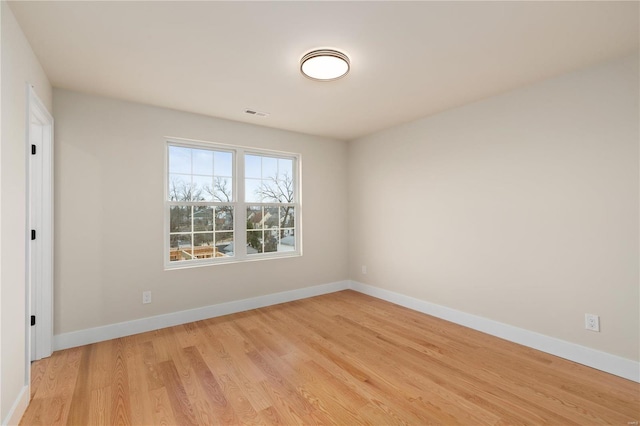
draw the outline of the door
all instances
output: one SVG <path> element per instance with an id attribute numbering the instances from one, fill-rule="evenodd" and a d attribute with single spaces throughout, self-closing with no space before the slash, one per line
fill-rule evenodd
<path id="1" fill-rule="evenodd" d="M 29 356 L 31 361 L 50 356 L 53 348 L 53 147 L 53 119 L 33 90 L 33 86 L 28 86 L 28 93 L 27 160 L 28 168 L 28 212 L 29 216 L 27 234 L 27 296 L 28 328 Z"/>

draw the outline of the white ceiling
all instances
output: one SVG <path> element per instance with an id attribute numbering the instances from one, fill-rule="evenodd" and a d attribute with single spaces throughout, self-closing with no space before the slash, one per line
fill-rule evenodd
<path id="1" fill-rule="evenodd" d="M 9 3 L 53 86 L 261 125 L 348 140 L 592 64 L 639 50 L 639 2 L 298 2 L 224 2 L 148 1 L 138 2 L 50 1 Z M 299 74 L 299 60 L 306 52 L 319 47 L 339 48 L 351 57 L 352 70 L 345 78 L 331 82 L 314 82 Z M 271 114 L 263 118 L 244 114 L 246 107 Z"/>

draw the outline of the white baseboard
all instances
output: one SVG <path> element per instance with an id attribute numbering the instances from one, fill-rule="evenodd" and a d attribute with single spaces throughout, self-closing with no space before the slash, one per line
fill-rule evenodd
<path id="1" fill-rule="evenodd" d="M 76 331 L 54 335 L 54 350 L 60 350 L 145 332 L 201 320 L 287 302 L 349 289 L 350 281 L 342 281 L 333 283 L 326 284 L 234 301 L 166 314 Z"/>
<path id="2" fill-rule="evenodd" d="M 510 341 L 618 376 L 640 383 L 640 363 L 624 358 L 517 327 L 460 311 L 394 292 L 354 281 L 351 281 L 351 289 L 404 307 L 430 315 Z"/>
<path id="3" fill-rule="evenodd" d="M 387 290 L 353 281 L 343 281 L 223 303 L 199 308 L 66 333 L 54 335 L 54 350 L 60 350 L 173 326 L 215 317 L 349 289 L 427 314 L 513 342 L 640 383 L 640 363 L 600 351 L 478 316 L 453 309 Z"/>
<path id="4" fill-rule="evenodd" d="M 29 399 L 30 394 L 28 386 L 24 386 L 20 392 L 13 405 L 5 418 L 2 423 L 3 426 L 8 425 L 12 426 L 14 425 L 18 425 L 29 403 Z"/>

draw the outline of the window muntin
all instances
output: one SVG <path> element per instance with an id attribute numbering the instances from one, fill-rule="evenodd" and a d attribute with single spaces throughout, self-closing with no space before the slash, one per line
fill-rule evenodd
<path id="1" fill-rule="evenodd" d="M 181 146 L 169 145 L 169 201 L 187 201 L 232 202 L 233 172 L 233 153 L 229 152 L 206 149 L 200 149 Z"/>
<path id="2" fill-rule="evenodd" d="M 253 154 L 247 154 L 245 157 L 245 202 L 293 203 L 295 198 L 295 192 L 293 170 L 293 159 Z"/>
<path id="3" fill-rule="evenodd" d="M 234 234 L 233 214 L 235 209 L 232 185 L 233 181 L 233 152 L 168 144 L 168 191 L 167 195 L 169 215 L 169 262 L 179 262 L 233 256 L 233 250 L 228 250 L 228 246 L 233 244 Z"/>
<path id="4" fill-rule="evenodd" d="M 167 248 L 170 253 L 164 264 L 171 267 L 296 255 L 300 254 L 300 237 L 296 227 L 298 222 L 296 215 L 300 213 L 299 202 L 298 174 L 299 156 L 266 151 L 179 141 L 168 141 L 167 182 Z"/>
<path id="5" fill-rule="evenodd" d="M 295 207 L 291 206 L 282 207 L 271 205 L 248 205 L 247 210 L 247 255 L 250 256 L 255 254 L 275 252 L 281 253 L 295 251 Z"/>

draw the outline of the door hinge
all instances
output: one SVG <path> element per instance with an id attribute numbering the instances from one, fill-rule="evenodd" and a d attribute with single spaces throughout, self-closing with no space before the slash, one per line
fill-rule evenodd
<path id="1" fill-rule="evenodd" d="M 36 238 L 36 230 L 33 230 L 32 228 L 31 233 L 31 240 L 35 240 Z"/>
<path id="2" fill-rule="evenodd" d="M 31 146 L 31 154 L 34 155 L 36 154 L 36 146 L 37 145 L 33 144 Z"/>
<path id="3" fill-rule="evenodd" d="M 30 322 L 31 326 L 37 325 L 36 324 L 36 317 L 35 315 L 31 315 L 30 320 Z"/>

